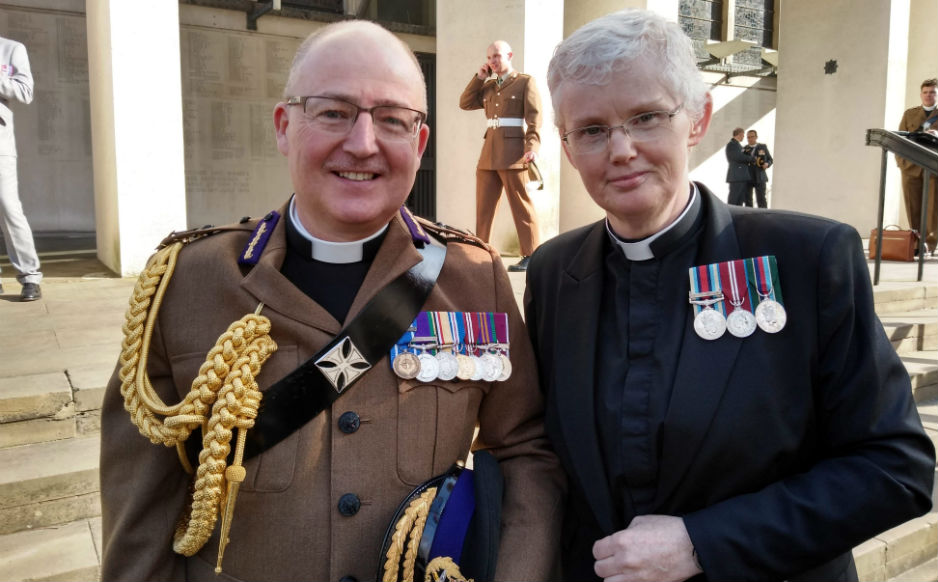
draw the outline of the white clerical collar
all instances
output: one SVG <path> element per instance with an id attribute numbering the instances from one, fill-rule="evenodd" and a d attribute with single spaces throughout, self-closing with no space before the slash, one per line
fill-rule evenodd
<path id="1" fill-rule="evenodd" d="M 297 233 L 310 242 L 311 252 L 311 258 L 318 261 L 334 264 L 348 264 L 362 261 L 364 255 L 363 250 L 364 244 L 382 235 L 388 229 L 387 224 L 376 233 L 364 239 L 348 242 L 336 242 L 323 240 L 315 237 L 308 232 L 300 221 L 296 211 L 295 199 L 291 199 L 290 206 L 290 217 L 296 229 Z"/>
<path id="2" fill-rule="evenodd" d="M 620 248 L 628 260 L 635 261 L 641 261 L 654 259 L 655 255 L 651 247 L 652 243 L 667 233 L 677 225 L 683 221 L 693 207 L 696 199 L 699 195 L 696 185 L 691 181 L 691 196 L 681 214 L 667 226 L 658 232 L 643 239 L 635 241 L 624 241 L 612 230 L 607 217 L 606 222 L 606 229 L 611 238 Z"/>
<path id="3" fill-rule="evenodd" d="M 938 104 L 937 102 L 936 105 L 929 107 L 923 105 L 923 109 L 928 112 L 930 112 L 934 110 Z"/>

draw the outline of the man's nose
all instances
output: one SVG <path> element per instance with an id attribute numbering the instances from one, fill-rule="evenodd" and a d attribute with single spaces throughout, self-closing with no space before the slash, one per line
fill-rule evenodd
<path id="1" fill-rule="evenodd" d="M 379 149 L 375 132 L 374 122 L 371 114 L 366 112 L 362 111 L 346 136 L 343 145 L 344 150 L 357 156 L 362 157 L 366 157 L 377 153 Z"/>

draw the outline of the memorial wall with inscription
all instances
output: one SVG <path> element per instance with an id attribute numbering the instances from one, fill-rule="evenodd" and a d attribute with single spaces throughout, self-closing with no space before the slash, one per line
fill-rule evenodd
<path id="1" fill-rule="evenodd" d="M 260 216 L 280 206 L 292 192 L 285 158 L 277 151 L 273 128 L 273 107 L 279 101 L 293 55 L 302 38 L 190 25 L 183 21 L 180 30 L 181 67 L 167 67 L 172 72 L 179 70 L 182 77 L 187 210 L 188 225 L 225 224 L 246 215 Z M 27 47 L 36 84 L 32 105 L 14 104 L 18 147 L 20 195 L 34 231 L 95 231 L 86 22 L 83 13 L 49 9 L 0 6 L 0 35 L 20 41 Z M 159 112 L 141 112 L 142 119 L 159 124 Z M 309 33 L 320 24 L 308 22 Z"/>
<path id="2" fill-rule="evenodd" d="M 19 191 L 26 215 L 34 231 L 94 231 L 94 203 L 89 102 L 88 64 L 85 20 L 83 14 L 2 7 L 0 11 L 0 35 L 21 42 L 26 46 L 34 81 L 33 103 L 26 105 L 12 100 L 18 155 L 18 171 Z"/>

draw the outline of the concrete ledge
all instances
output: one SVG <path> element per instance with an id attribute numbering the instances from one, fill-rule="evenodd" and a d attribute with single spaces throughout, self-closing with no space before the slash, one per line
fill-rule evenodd
<path id="1" fill-rule="evenodd" d="M 920 403 L 935 399 L 938 395 L 938 350 L 925 350 L 899 354 L 909 374 L 915 400 Z"/>
<path id="2" fill-rule="evenodd" d="M 9 534 L 53 526 L 81 519 L 97 517 L 101 515 L 100 493 L 96 490 L 92 492 L 46 501 L 26 504 L 14 507 L 0 508 L 0 534 Z"/>
<path id="3" fill-rule="evenodd" d="M 96 582 L 99 577 L 99 558 L 94 544 L 91 526 L 87 519 L 57 527 L 0 536 L 0 562 L 3 566 L 3 580 L 32 581 L 55 581 Z"/>
<path id="4" fill-rule="evenodd" d="M 13 422 L 57 415 L 68 404 L 72 402 L 71 387 L 64 373 L 53 372 L 25 376 L 0 378 L 0 423 Z"/>
<path id="5" fill-rule="evenodd" d="M 880 318 L 884 326 L 886 333 L 898 353 L 926 350 L 938 350 L 938 309 L 925 309 L 916 312 L 906 313 L 886 314 Z"/>

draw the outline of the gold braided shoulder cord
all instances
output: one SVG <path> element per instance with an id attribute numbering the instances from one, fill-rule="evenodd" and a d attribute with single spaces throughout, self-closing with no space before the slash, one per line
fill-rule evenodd
<path id="1" fill-rule="evenodd" d="M 427 566 L 424 582 L 439 582 L 442 580 L 449 582 L 474 582 L 474 580 L 465 578 L 462 574 L 457 564 L 449 557 L 445 556 L 441 556 L 431 559 Z"/>
<path id="2" fill-rule="evenodd" d="M 264 363 L 278 347 L 269 336 L 271 325 L 269 319 L 260 315 L 263 303 L 252 313 L 231 324 L 208 353 L 189 392 L 181 402 L 171 406 L 165 405 L 153 388 L 146 371 L 149 348 L 156 317 L 183 243 L 175 242 L 153 255 L 135 285 L 125 319 L 119 375 L 124 405 L 140 432 L 154 443 L 176 447 L 181 462 L 189 474 L 193 472 L 185 453 L 184 442 L 195 428 L 203 427 L 203 441 L 190 502 L 182 513 L 173 541 L 173 551 L 190 557 L 202 548 L 212 534 L 220 505 L 224 506 L 216 572 L 221 572 L 221 562 L 228 539 L 238 487 L 246 475 L 242 463 L 246 431 L 253 427 L 262 395 L 255 379 Z M 228 468 L 226 461 L 235 427 L 238 434 L 233 464 Z M 161 422 L 157 415 L 166 417 Z"/>

